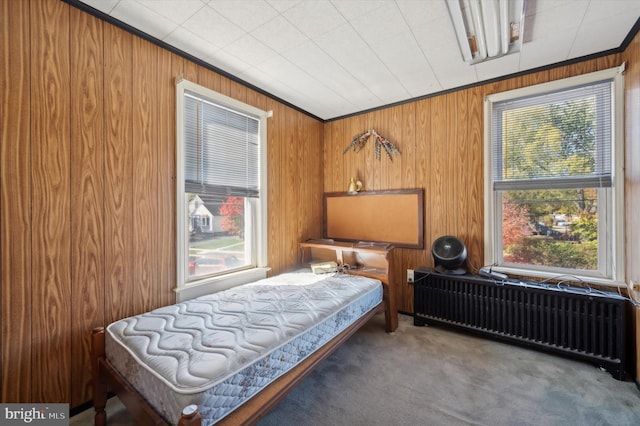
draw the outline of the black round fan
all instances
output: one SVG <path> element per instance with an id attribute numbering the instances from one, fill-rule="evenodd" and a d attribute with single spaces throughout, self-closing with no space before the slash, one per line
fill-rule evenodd
<path id="1" fill-rule="evenodd" d="M 442 236 L 435 240 L 432 246 L 432 253 L 434 260 L 434 269 L 438 272 L 446 274 L 461 275 L 466 273 L 466 266 L 467 252 L 465 244 L 459 239 L 453 236 Z"/>

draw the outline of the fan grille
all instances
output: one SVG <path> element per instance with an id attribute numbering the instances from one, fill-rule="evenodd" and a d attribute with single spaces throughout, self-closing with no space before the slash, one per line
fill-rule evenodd
<path id="1" fill-rule="evenodd" d="M 452 236 L 442 236 L 434 241 L 432 248 L 432 252 L 436 265 L 441 265 L 446 268 L 455 268 L 461 265 L 465 262 L 467 254 L 466 251 L 466 247 L 462 241 L 456 237 Z"/>

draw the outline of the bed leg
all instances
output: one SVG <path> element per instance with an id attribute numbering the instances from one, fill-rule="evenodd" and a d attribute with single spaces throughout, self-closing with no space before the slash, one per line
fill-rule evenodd
<path id="1" fill-rule="evenodd" d="M 92 380 L 93 402 L 95 413 L 95 426 L 106 426 L 106 412 L 105 410 L 107 398 L 107 389 L 106 384 L 102 377 L 100 370 L 100 360 L 105 358 L 105 336 L 104 327 L 97 327 L 93 329 L 92 340 Z"/>
<path id="2" fill-rule="evenodd" d="M 202 422 L 202 418 L 198 410 L 198 406 L 194 404 L 185 407 L 182 411 L 182 414 L 178 424 L 178 426 L 201 426 Z"/>
<path id="3" fill-rule="evenodd" d="M 398 320 L 397 303 L 395 294 L 394 289 L 391 285 L 387 284 L 383 284 L 383 297 L 384 301 L 385 323 L 385 330 L 387 333 L 391 333 L 395 332 L 398 326 Z"/>

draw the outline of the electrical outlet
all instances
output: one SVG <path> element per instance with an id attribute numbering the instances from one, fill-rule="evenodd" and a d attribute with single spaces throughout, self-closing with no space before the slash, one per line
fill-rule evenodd
<path id="1" fill-rule="evenodd" d="M 412 269 L 407 269 L 407 282 L 412 283 L 414 282 L 414 270 Z"/>

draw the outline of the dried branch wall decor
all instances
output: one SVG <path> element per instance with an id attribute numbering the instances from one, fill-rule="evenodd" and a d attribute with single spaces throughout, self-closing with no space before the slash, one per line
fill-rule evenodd
<path id="1" fill-rule="evenodd" d="M 352 140 L 343 153 L 344 154 L 351 150 L 358 152 L 364 147 L 371 135 L 374 135 L 375 145 L 375 155 L 376 159 L 380 160 L 381 152 L 383 148 L 388 158 L 393 162 L 393 155 L 399 155 L 400 153 L 399 149 L 394 144 L 384 137 L 380 135 L 373 129 L 372 129 L 356 135 L 352 139 Z"/>

